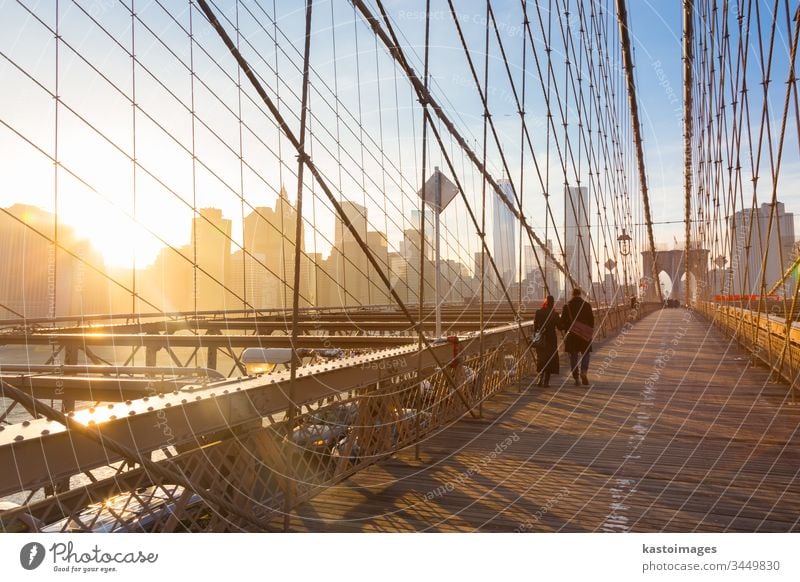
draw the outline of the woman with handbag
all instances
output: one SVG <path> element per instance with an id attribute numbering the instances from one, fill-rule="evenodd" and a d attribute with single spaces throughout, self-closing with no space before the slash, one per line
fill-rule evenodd
<path id="1" fill-rule="evenodd" d="M 581 297 L 582 293 L 580 287 L 572 290 L 572 299 L 564 305 L 560 320 L 561 328 L 565 333 L 565 351 L 569 354 L 571 371 L 576 385 L 589 385 L 587 374 L 590 361 L 591 345 L 594 329 L 594 318 L 591 305 Z"/>
<path id="2" fill-rule="evenodd" d="M 558 327 L 559 317 L 554 308 L 554 296 L 548 296 L 543 306 L 535 312 L 534 321 L 534 330 L 535 334 L 532 343 L 536 351 L 536 355 L 538 378 L 537 385 L 547 387 L 552 374 L 559 374 L 558 339 L 556 330 Z"/>

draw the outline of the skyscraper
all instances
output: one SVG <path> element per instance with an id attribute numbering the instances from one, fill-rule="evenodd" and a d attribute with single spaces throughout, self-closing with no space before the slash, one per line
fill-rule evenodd
<path id="1" fill-rule="evenodd" d="M 196 248 L 198 269 L 196 275 L 197 279 L 196 298 L 198 310 L 218 310 L 239 307 L 232 304 L 233 297 L 224 289 L 231 251 L 231 220 L 223 218 L 222 210 L 214 208 L 203 208 L 198 210 L 199 216 L 194 218 L 192 222 L 192 246 Z"/>
<path id="2" fill-rule="evenodd" d="M 736 212 L 730 223 L 731 233 L 731 258 L 730 265 L 732 273 L 730 294 L 739 294 L 752 295 L 761 293 L 761 269 L 765 270 L 765 280 L 766 292 L 782 276 L 785 270 L 791 263 L 795 238 L 793 213 L 786 212 L 783 203 L 777 202 L 770 230 L 770 212 L 771 204 L 765 203 L 755 209 L 746 209 Z M 794 280 L 790 277 L 786 282 L 787 295 L 793 293 Z M 765 265 L 764 256 L 769 248 Z"/>
<path id="3" fill-rule="evenodd" d="M 389 293 L 384 282 L 370 262 L 353 234 L 337 214 L 335 226 L 335 243 L 325 265 L 331 285 L 328 295 L 333 306 L 342 306 L 384 304 L 389 301 Z M 387 235 L 381 232 L 368 230 L 367 209 L 358 203 L 346 200 L 341 203 L 342 211 L 354 228 L 359 237 L 367 246 L 382 272 L 388 276 L 391 283 L 391 275 L 389 271 L 389 252 Z"/>
<path id="4" fill-rule="evenodd" d="M 377 231 L 368 231 L 366 238 L 367 244 L 372 255 L 376 260 L 381 271 L 391 280 L 391 274 L 389 268 L 389 259 L 388 240 L 385 233 Z M 367 260 L 367 276 L 369 286 L 367 299 L 369 304 L 385 304 L 390 302 L 390 295 L 385 284 L 373 266 Z"/>
<path id="5" fill-rule="evenodd" d="M 492 254 L 503 283 L 506 287 L 510 287 L 515 280 L 516 264 L 516 248 L 515 219 L 513 214 L 496 192 L 493 199 L 493 249 Z M 514 196 L 511 183 L 506 179 L 502 179 L 497 182 L 509 201 L 514 201 Z M 492 270 L 489 265 L 487 272 Z"/>
<path id="6" fill-rule="evenodd" d="M 362 241 L 366 242 L 367 232 L 367 209 L 363 206 L 357 203 L 346 200 L 341 202 L 341 207 L 343 212 L 355 229 Z M 336 215 L 335 242 L 335 246 L 341 249 L 347 244 L 351 243 L 355 243 L 356 239 L 340 217 Z"/>
<path id="7" fill-rule="evenodd" d="M 0 308 L 0 318 L 11 318 L 17 313 L 29 318 L 79 314 L 106 313 L 109 309 L 109 281 L 103 274 L 105 269 L 102 257 L 85 239 L 81 239 L 73 229 L 63 224 L 58 225 L 58 248 L 45 237 L 53 237 L 56 225 L 55 216 L 34 206 L 15 204 L 0 214 L 0 262 L 5 276 L 0 276 L 0 303 L 6 308 Z"/>
<path id="8" fill-rule="evenodd" d="M 427 259 L 434 260 L 434 212 L 432 209 L 428 208 L 425 213 L 425 255 Z M 420 210 L 411 210 L 412 228 L 417 230 L 421 230 L 422 214 Z M 415 252 L 419 253 L 419 247 L 417 247 Z"/>
<path id="9" fill-rule="evenodd" d="M 558 268 L 554 262 L 548 257 L 542 249 L 537 249 L 536 255 L 530 244 L 524 245 L 523 262 L 523 275 L 525 279 L 534 284 L 536 299 L 543 298 L 548 290 L 555 297 L 559 297 L 560 293 L 559 274 Z M 548 239 L 546 243 L 548 249 L 552 254 L 552 240 Z"/>
<path id="10" fill-rule="evenodd" d="M 248 302 L 256 308 L 276 308 L 291 309 L 293 302 L 294 262 L 297 214 L 294 206 L 289 200 L 286 190 L 283 186 L 273 208 L 265 207 L 258 207 L 244 219 L 244 236 L 245 248 L 250 255 L 233 264 L 232 269 L 244 274 Z M 315 270 L 306 256 L 301 254 L 300 263 L 300 307 L 315 303 L 313 295 Z M 304 243 L 304 230 L 301 224 L 300 249 L 301 253 L 305 250 Z M 261 289 L 252 286 L 257 284 Z"/>
<path id="11" fill-rule="evenodd" d="M 192 247 L 187 245 L 176 249 L 166 247 L 161 250 L 153 264 L 146 267 L 138 276 L 137 290 L 144 298 L 154 302 L 166 311 L 191 311 L 194 307 L 193 291 L 194 287 L 193 267 L 190 262 L 185 259 L 194 257 Z M 114 289 L 115 303 L 114 312 L 130 308 L 131 299 L 128 294 Z M 198 261 L 204 270 L 207 266 L 203 264 L 198 253 Z M 124 280 L 124 275 L 121 273 L 114 276 Z M 202 280 L 198 276 L 198 283 Z"/>
<path id="12" fill-rule="evenodd" d="M 590 203 L 587 187 L 571 187 L 567 186 L 565 190 L 565 262 L 570 274 L 577 283 L 585 292 L 589 293 L 591 280 L 589 268 L 591 257 L 590 210 Z"/>

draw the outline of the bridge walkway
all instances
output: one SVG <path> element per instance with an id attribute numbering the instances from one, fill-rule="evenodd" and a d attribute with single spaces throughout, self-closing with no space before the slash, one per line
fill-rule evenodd
<path id="1" fill-rule="evenodd" d="M 654 313 L 594 347 L 589 387 L 574 387 L 562 359 L 562 373 L 548 389 L 532 386 L 530 380 L 499 394 L 484 404 L 482 419 L 465 417 L 424 441 L 417 461 L 413 447 L 368 468 L 299 507 L 292 518 L 292 531 L 542 531 L 561 532 L 672 531 L 794 531 L 800 529 L 800 406 L 790 406 L 786 383 L 771 383 L 767 369 L 752 366 L 747 354 L 698 315 L 682 309 L 667 309 Z"/>

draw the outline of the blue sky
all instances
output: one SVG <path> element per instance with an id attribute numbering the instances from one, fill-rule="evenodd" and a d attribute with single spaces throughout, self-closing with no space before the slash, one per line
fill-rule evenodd
<path id="1" fill-rule="evenodd" d="M 218 206 L 234 223 L 234 238 L 241 239 L 240 214 L 273 203 L 283 182 L 294 198 L 294 156 L 270 119 L 259 110 L 258 98 L 245 82 L 239 94 L 233 60 L 197 11 L 193 14 L 195 83 L 182 62 L 190 59 L 188 2 L 135 0 L 136 17 L 132 32 L 129 3 L 106 0 L 63 0 L 61 5 L 59 159 L 93 188 L 61 171 L 58 201 L 59 215 L 111 255 L 113 240 L 120 259 L 127 255 L 118 235 L 146 250 L 139 263 L 150 261 L 163 243 L 186 244 L 193 206 Z M 311 152 L 335 190 L 368 206 L 373 228 L 388 232 L 390 245 L 398 245 L 403 227 L 409 229 L 419 175 L 420 111 L 411 89 L 348 2 L 320 0 L 314 6 Z M 53 209 L 56 203 L 53 190 L 54 106 L 55 78 L 54 3 L 48 0 L 0 0 L 5 15 L 0 25 L 1 115 L 18 133 L 0 126 L 1 167 L 0 206 L 22 201 Z M 641 0 L 629 3 L 646 159 L 654 222 L 683 219 L 681 129 L 681 2 Z M 303 23 L 302 3 L 297 0 L 275 1 L 261 0 L 238 3 L 243 51 L 295 129 Z M 482 110 L 445 0 L 433 0 L 431 68 L 435 94 L 477 152 Z M 516 181 L 519 164 L 519 119 L 495 41 L 490 48 L 489 102 Z M 462 201 L 445 212 L 445 254 L 469 264 L 478 242 Z M 386 1 L 406 52 L 421 54 L 424 0 Z M 514 0 L 492 2 L 516 82 L 521 82 L 521 3 Z M 333 214 L 317 188 L 308 183 L 308 217 L 318 229 L 306 228 L 307 246 L 326 252 L 332 238 Z M 481 0 L 458 0 L 455 4 L 472 55 L 482 68 L 486 4 Z M 528 55 L 528 122 L 538 157 L 546 152 L 543 102 Z M 524 210 L 541 235 L 545 224 L 542 196 L 527 153 Z M 474 209 L 479 208 L 480 178 L 456 147 L 454 160 Z M 561 221 L 564 179 L 552 158 L 549 190 L 557 226 Z M 779 27 L 773 80 L 785 79 L 788 49 L 784 31 Z M 656 225 L 656 241 L 671 244 L 673 236 L 682 239 L 683 225 Z M 232 35 L 237 2 L 218 0 L 215 4 Z M 242 96 L 244 168 L 239 165 L 238 97 Z M 487 161 L 494 176 L 503 175 L 498 153 L 490 146 Z M 629 182 L 635 220 L 642 204 L 634 176 Z M 539 4 L 568 6 L 574 11 L 569 30 L 578 39 L 575 0 Z M 137 138 L 133 139 L 130 97 L 135 80 Z M 134 193 L 132 163 L 134 141 L 140 166 Z M 442 154 L 433 147 L 430 165 L 445 166 Z M 784 171 L 790 175 L 796 167 L 796 145 Z M 617 95 L 622 116 L 628 116 L 626 94 Z M 195 99 L 194 147 L 192 141 L 191 90 Z M 780 193 L 792 211 L 795 192 Z M 644 244 L 642 228 L 633 230 L 637 246 Z M 553 63 L 560 76 L 558 47 L 555 42 Z M 134 67 L 129 53 L 134 39 L 137 63 Z M 616 16 L 611 13 L 609 35 L 615 34 Z M 105 139 L 86 126 L 85 120 L 104 132 Z M 20 135 L 35 143 L 46 155 L 29 146 Z M 613 10 L 613 1 L 594 2 Z M 413 65 L 421 72 L 420 60 L 412 57 Z M 277 44 L 272 17 L 277 15 Z M 192 164 L 192 146 L 199 162 Z"/>
<path id="2" fill-rule="evenodd" d="M 654 221 L 683 220 L 683 154 L 681 150 L 682 128 L 682 72 L 681 51 L 682 7 L 680 2 L 643 0 L 629 3 L 636 50 L 637 67 L 636 74 L 645 140 L 644 144 L 653 203 Z M 777 26 L 770 98 L 773 132 L 778 127 L 783 105 L 783 95 L 788 68 L 790 40 L 782 26 Z M 786 202 L 787 211 L 800 212 L 800 199 L 793 183 L 797 175 L 798 147 L 796 140 L 788 137 L 785 147 L 782 175 L 784 179 L 778 193 L 779 200 Z M 671 244 L 674 235 L 682 242 L 683 224 L 657 226 L 656 238 Z M 757 75 L 761 74 L 757 58 L 757 44 L 753 41 L 750 46 L 751 70 L 750 89 L 760 89 Z M 768 202 L 771 194 L 768 179 L 763 176 L 758 196 L 759 203 Z M 764 30 L 768 29 L 772 2 L 760 2 Z M 755 90 L 751 95 L 753 110 L 757 111 L 761 99 Z M 797 2 L 791 2 L 790 13 L 796 8 Z M 753 131 L 757 131 L 758 123 L 754 122 Z M 780 20 L 784 18 L 781 5 Z M 751 38 L 755 42 L 755 31 Z"/>

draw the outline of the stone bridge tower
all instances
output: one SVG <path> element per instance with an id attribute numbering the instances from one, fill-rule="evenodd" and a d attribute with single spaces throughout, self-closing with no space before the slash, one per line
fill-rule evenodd
<path id="1" fill-rule="evenodd" d="M 656 251 L 655 258 L 659 273 L 663 271 L 670 277 L 673 283 L 672 289 L 668 297 L 663 298 L 683 300 L 684 295 L 682 278 L 686 272 L 684 264 L 685 251 L 679 249 L 664 251 Z M 704 284 L 707 278 L 709 249 L 690 249 L 689 254 L 689 272 L 693 275 L 696 282 L 700 285 Z M 642 251 L 643 271 L 646 277 L 653 273 L 653 254 L 648 251 Z M 658 301 L 658 295 L 656 286 L 660 283 L 657 281 L 648 287 L 644 301 Z M 698 293 L 699 297 L 707 295 L 700 289 Z"/>

